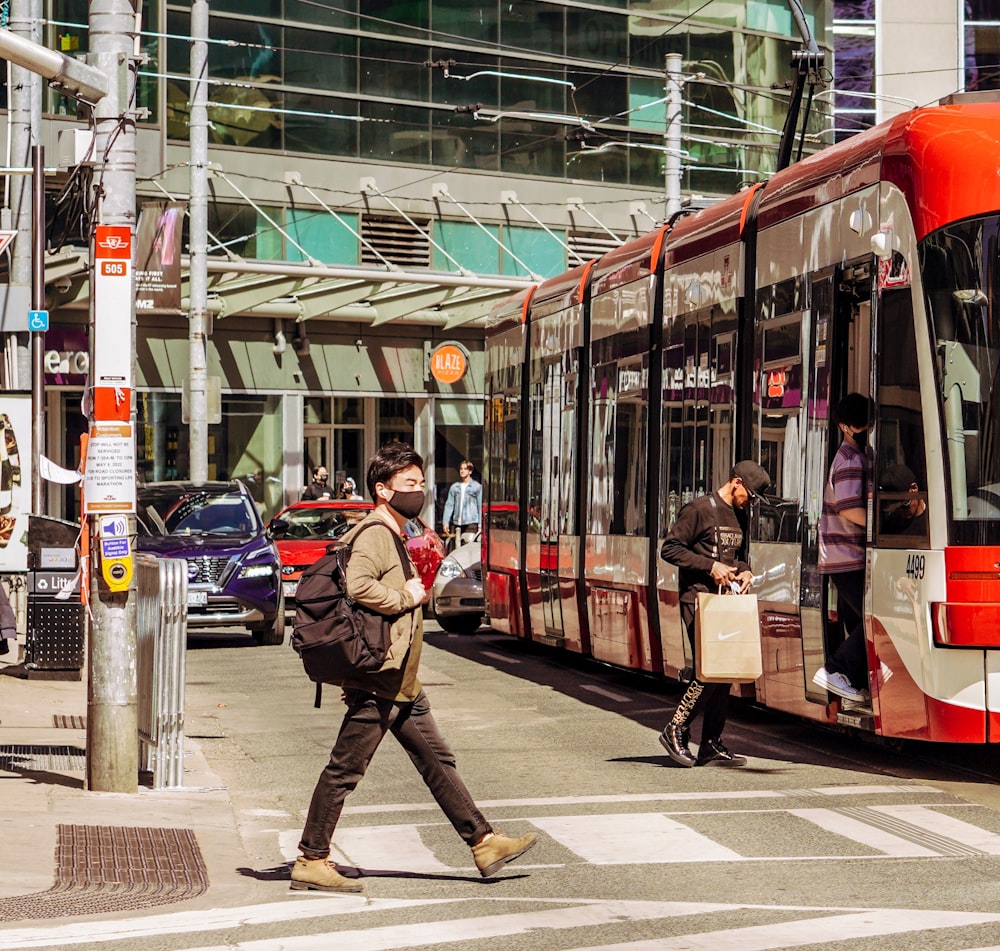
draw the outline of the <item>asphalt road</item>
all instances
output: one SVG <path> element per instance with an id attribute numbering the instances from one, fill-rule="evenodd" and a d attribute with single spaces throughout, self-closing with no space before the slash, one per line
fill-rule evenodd
<path id="1" fill-rule="evenodd" d="M 539 846 L 493 880 L 480 879 L 468 853 L 391 737 L 382 745 L 366 778 L 350 798 L 335 839 L 334 860 L 366 883 L 360 897 L 289 893 L 287 876 L 309 797 L 340 721 L 339 691 L 327 687 L 323 709 L 312 709 L 313 690 L 289 647 L 253 647 L 248 638 L 230 634 L 192 635 L 187 658 L 187 731 L 229 790 L 247 857 L 245 903 L 236 909 L 174 911 L 78 939 L 81 948 L 133 949 L 160 949 L 236 947 L 264 951 L 408 949 L 650 951 L 654 949 L 874 948 L 899 951 L 996 948 L 1000 939 L 1000 818 L 995 750 L 882 746 L 735 704 L 726 743 L 751 759 L 744 769 L 683 769 L 672 765 L 657 743 L 657 732 L 679 695 L 671 686 L 567 659 L 484 630 L 472 637 L 446 636 L 429 623 L 422 678 L 466 782 L 492 823 L 507 832 L 538 831 Z"/>

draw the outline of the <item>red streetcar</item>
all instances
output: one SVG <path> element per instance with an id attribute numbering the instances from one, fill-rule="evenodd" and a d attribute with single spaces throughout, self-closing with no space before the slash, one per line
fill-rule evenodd
<path id="1" fill-rule="evenodd" d="M 772 492 L 753 518 L 751 554 L 762 624 L 763 676 L 740 692 L 765 706 L 886 736 L 950 742 L 1000 741 L 1000 102 L 977 95 L 911 111 L 776 173 L 773 178 L 529 290 L 497 308 L 489 320 L 486 359 L 486 588 L 493 628 L 586 654 L 610 664 L 677 678 L 692 662 L 679 615 L 676 570 L 659 559 L 659 546 L 682 503 L 721 484 L 738 458 L 756 459 L 772 475 Z M 850 709 L 811 682 L 837 644 L 832 628 L 835 593 L 817 570 L 817 545 L 824 484 L 838 440 L 830 409 L 852 390 L 875 401 L 873 486 L 869 504 L 865 615 L 871 698 Z M 913 476 L 904 487 L 887 475 L 901 469 Z"/>

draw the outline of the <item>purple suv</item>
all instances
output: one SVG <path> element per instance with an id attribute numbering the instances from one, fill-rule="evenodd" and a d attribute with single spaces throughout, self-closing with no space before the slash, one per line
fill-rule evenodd
<path id="1" fill-rule="evenodd" d="M 280 562 L 275 545 L 268 536 L 251 494 L 240 481 L 224 482 L 168 482 L 139 485 L 137 494 L 138 550 L 159 556 L 186 559 L 188 567 L 188 628 L 246 625 L 258 644 L 282 644 L 284 637 L 285 616 L 280 578 Z"/>

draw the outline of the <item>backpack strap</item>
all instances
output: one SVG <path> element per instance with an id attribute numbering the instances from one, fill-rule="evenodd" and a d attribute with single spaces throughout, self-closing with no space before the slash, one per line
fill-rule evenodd
<path id="1" fill-rule="evenodd" d="M 350 538 L 342 543 L 342 547 L 352 548 L 357 538 L 366 530 L 380 525 L 390 532 L 394 541 L 401 562 L 401 566 L 405 579 L 409 580 L 415 576 L 412 567 L 412 563 L 407 549 L 399 533 L 395 531 L 387 524 L 381 520 L 377 521 L 367 521 L 354 530 Z"/>

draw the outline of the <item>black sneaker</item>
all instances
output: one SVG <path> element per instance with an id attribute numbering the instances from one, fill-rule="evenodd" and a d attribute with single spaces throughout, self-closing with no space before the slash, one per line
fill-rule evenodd
<path id="1" fill-rule="evenodd" d="M 668 723 L 659 737 L 659 741 L 673 761 L 684 767 L 692 767 L 696 765 L 695 757 L 687 746 L 686 730 L 676 724 Z"/>
<path id="2" fill-rule="evenodd" d="M 696 766 L 743 766 L 747 764 L 747 758 L 740 755 L 733 754 L 722 744 L 721 740 L 703 740 L 700 746 Z"/>

